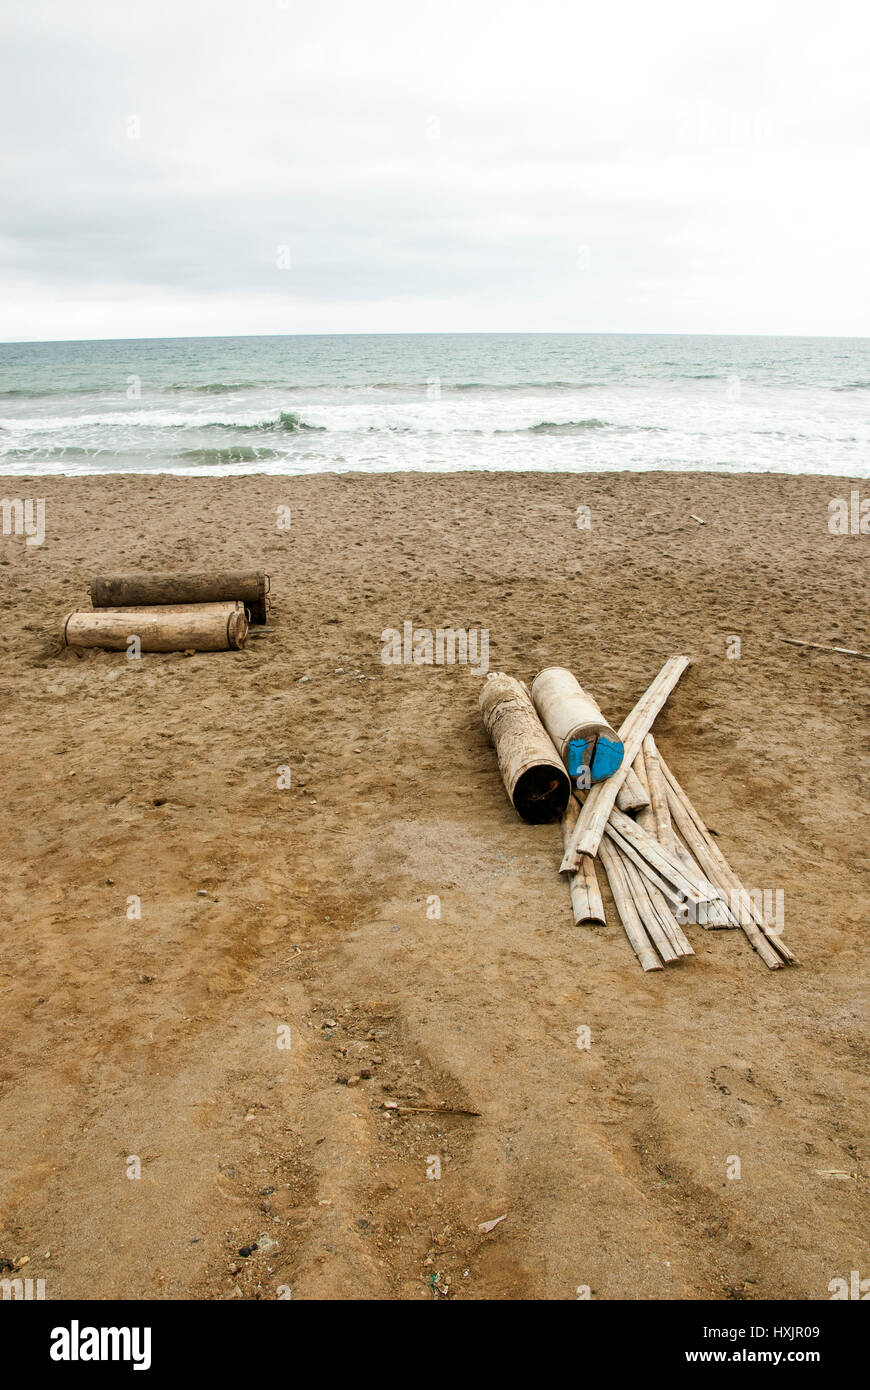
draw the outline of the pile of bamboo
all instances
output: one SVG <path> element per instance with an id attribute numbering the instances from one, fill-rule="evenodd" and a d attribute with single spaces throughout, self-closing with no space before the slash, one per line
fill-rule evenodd
<path id="1" fill-rule="evenodd" d="M 684 928 L 691 922 L 706 928 L 738 928 L 770 969 L 797 962 L 775 925 L 766 920 L 759 894 L 749 894 L 724 856 L 701 817 L 659 751 L 651 730 L 655 719 L 690 662 L 686 656 L 671 657 L 617 731 L 623 754 L 619 767 L 603 780 L 580 776 L 561 811 L 564 853 L 560 869 L 568 878 L 574 923 L 605 924 L 605 913 L 596 867 L 603 867 L 618 916 L 644 971 L 654 970 L 694 954 Z M 554 776 L 562 760 L 551 734 L 563 735 L 571 710 L 533 701 L 541 718 L 534 730 L 537 757 L 545 748 L 547 766 Z M 483 706 L 493 704 L 485 688 L 489 681 L 504 682 L 512 679 L 493 673 L 480 697 L 484 720 L 498 751 L 502 774 L 510 794 L 511 767 L 524 761 L 524 744 L 515 726 L 510 758 L 500 746 L 505 730 L 494 725 Z M 589 698 L 574 681 L 578 693 L 587 702 Z"/>
<path id="2" fill-rule="evenodd" d="M 94 578 L 89 588 L 93 610 L 80 610 L 68 615 L 63 624 L 62 644 L 75 647 L 98 647 L 110 650 L 129 650 L 135 640 L 141 652 L 240 650 L 245 644 L 250 623 L 265 624 L 269 576 L 258 570 L 241 572 L 171 573 Z"/>

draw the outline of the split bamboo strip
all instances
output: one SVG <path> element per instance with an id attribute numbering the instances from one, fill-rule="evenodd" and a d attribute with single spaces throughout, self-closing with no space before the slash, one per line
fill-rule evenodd
<path id="1" fill-rule="evenodd" d="M 646 805 L 639 809 L 636 819 L 641 828 L 654 836 L 656 832 L 654 816 L 649 795 L 649 786 L 642 747 L 638 752 L 632 764 L 632 771 L 639 783 L 646 799 Z M 624 811 L 630 809 L 621 804 L 619 795 L 617 801 L 617 808 Z"/>
<path id="2" fill-rule="evenodd" d="M 647 878 L 645 882 L 646 890 L 653 906 L 657 911 L 667 934 L 680 955 L 693 955 L 694 951 L 667 899 L 658 887 Z"/>
<path id="3" fill-rule="evenodd" d="M 596 784 L 585 801 L 561 865 L 561 871 L 568 872 L 576 869 L 581 853 L 596 855 L 606 824 L 627 771 L 642 746 L 642 741 L 671 692 L 690 663 L 686 656 L 677 656 L 669 659 L 621 726 L 619 736 L 624 746 L 623 764 L 606 781 Z"/>
<path id="4" fill-rule="evenodd" d="M 662 769 L 668 783 L 670 793 L 685 812 L 688 819 L 686 825 L 692 824 L 698 836 L 698 842 L 707 852 L 711 864 L 718 873 L 723 890 L 731 901 L 732 913 L 735 924 L 745 929 L 746 921 L 753 921 L 788 963 L 797 963 L 796 958 L 779 934 L 771 930 L 764 916 L 719 848 L 693 804 L 662 758 Z"/>
<path id="5" fill-rule="evenodd" d="M 710 835 L 702 819 L 660 754 L 660 765 L 671 794 L 669 800 L 671 811 L 678 826 L 689 842 L 691 837 L 695 839 L 696 852 L 703 867 L 705 859 L 708 865 L 717 872 L 717 879 L 727 895 L 731 896 L 732 904 L 736 901 L 740 909 L 736 914 L 738 922 L 753 947 L 771 969 L 779 968 L 783 962 L 797 963 L 793 953 L 777 935 L 770 932 L 761 912 L 756 908 L 738 877 Z M 705 853 L 702 859 L 701 848 Z"/>
<path id="6" fill-rule="evenodd" d="M 647 934 L 665 964 L 678 959 L 680 954 L 673 946 L 652 904 L 642 876 L 628 857 L 622 857 L 621 866 L 626 877 L 633 902 Z"/>
<path id="7" fill-rule="evenodd" d="M 629 817 L 614 808 L 609 819 L 614 828 L 626 839 L 630 841 L 644 858 L 664 877 L 694 902 L 709 901 L 722 897 L 722 893 L 706 875 L 697 875 L 686 868 L 671 851 L 660 844 Z"/>
<path id="8" fill-rule="evenodd" d="M 661 970 L 662 965 L 646 934 L 643 925 L 632 900 L 630 891 L 617 850 L 609 841 L 602 839 L 599 853 L 606 872 L 611 893 L 626 934 L 644 971 Z"/>
<path id="9" fill-rule="evenodd" d="M 596 873 L 594 859 L 589 856 L 583 856 L 580 868 L 569 876 L 569 882 L 574 924 L 579 925 L 589 923 L 606 924 L 605 912 Z M 567 841 L 579 814 L 580 807 L 574 796 L 571 796 L 562 820 L 563 840 Z"/>
<path id="10" fill-rule="evenodd" d="M 648 809 L 650 805 L 650 800 L 647 792 L 633 768 L 629 767 L 626 773 L 624 781 L 617 795 L 616 804 L 619 809 L 625 812 Z"/>
<path id="11" fill-rule="evenodd" d="M 704 927 L 730 927 L 738 925 L 722 902 L 717 900 L 700 909 L 697 915 L 698 923 Z M 691 873 L 701 875 L 702 871 L 674 830 L 672 824 L 669 847 L 673 850 L 680 863 Z M 639 812 L 636 818 L 638 824 L 651 835 L 658 839 L 656 819 L 651 804 L 650 807 Z M 632 766 L 642 784 L 650 792 L 644 749 L 642 748 Z M 617 800 L 617 809 L 625 809 L 619 805 Z M 651 733 L 647 738 L 652 739 Z"/>
<path id="12" fill-rule="evenodd" d="M 677 907 L 682 906 L 686 900 L 686 895 L 681 889 L 677 889 L 659 874 L 637 850 L 634 846 L 615 829 L 612 821 L 609 821 L 605 832 L 605 838 L 609 838 L 636 866 L 643 875 L 663 893 L 665 897 Z"/>
<path id="13" fill-rule="evenodd" d="M 661 769 L 657 750 L 652 734 L 648 732 L 643 741 L 643 754 L 649 790 L 650 799 L 656 825 L 656 837 L 661 845 L 672 850 L 675 848 L 675 839 L 668 807 L 666 787 Z"/>

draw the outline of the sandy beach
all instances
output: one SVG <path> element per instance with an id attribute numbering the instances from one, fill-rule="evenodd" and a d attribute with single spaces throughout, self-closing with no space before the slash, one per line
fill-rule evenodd
<path id="1" fill-rule="evenodd" d="M 867 662 L 783 644 L 782 636 L 869 650 L 865 536 L 828 533 L 828 502 L 860 486 L 848 479 L 764 475 L 487 474 L 200 478 L 167 475 L 9 478 L 4 495 L 46 499 L 44 544 L 0 536 L 3 804 L 0 966 L 0 1259 L 45 1282 L 48 1298 L 575 1299 L 579 1288 L 600 1299 L 828 1299 L 830 1280 L 869 1270 L 867 970 Z M 481 676 L 465 666 L 383 665 L 382 631 L 404 625 L 486 629 L 489 667 L 530 680 L 543 665 L 569 665 L 617 725 L 671 654 L 694 658 L 655 726 L 659 745 L 749 886 L 783 892 L 786 937 L 801 967 L 769 972 L 740 932 L 688 929 L 697 956 L 652 976 L 641 972 L 609 899 L 605 931 L 572 926 L 558 824 L 527 826 L 512 812 L 476 709 Z M 62 650 L 56 634 L 96 573 L 250 566 L 271 573 L 271 631 L 237 653 L 145 655 Z"/>

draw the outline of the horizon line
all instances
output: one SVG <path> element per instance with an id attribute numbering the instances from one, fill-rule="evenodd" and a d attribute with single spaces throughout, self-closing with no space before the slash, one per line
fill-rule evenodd
<path id="1" fill-rule="evenodd" d="M 239 339 L 330 338 L 361 337 L 395 338 L 416 337 L 506 337 L 556 336 L 573 337 L 734 338 L 764 339 L 870 341 L 870 334 L 804 333 L 673 332 L 602 330 L 536 330 L 352 330 L 343 332 L 186 334 L 155 334 L 127 337 L 102 336 L 86 338 L 10 339 L 0 338 L 0 346 L 99 343 L 129 343 L 175 341 L 215 341 Z"/>

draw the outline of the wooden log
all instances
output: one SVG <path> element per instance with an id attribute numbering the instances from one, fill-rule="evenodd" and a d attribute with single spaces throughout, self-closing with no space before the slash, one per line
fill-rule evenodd
<path id="1" fill-rule="evenodd" d="M 585 801 L 561 865 L 561 870 L 567 872 L 576 868 L 580 853 L 596 855 L 608 819 L 628 767 L 637 755 L 643 740 L 672 690 L 689 664 L 689 657 L 677 656 L 667 662 L 621 726 L 619 733 L 624 745 L 624 757 L 622 765 L 606 781 L 594 785 Z"/>
<path id="2" fill-rule="evenodd" d="M 715 873 L 721 889 L 730 899 L 737 921 L 752 946 L 771 969 L 779 968 L 783 962 L 796 963 L 794 955 L 777 934 L 771 933 L 762 913 L 756 908 L 736 874 L 712 838 L 699 814 L 660 754 L 660 765 L 669 789 L 669 805 L 675 822 L 708 874 Z"/>
<path id="3" fill-rule="evenodd" d="M 617 850 L 609 841 L 602 839 L 600 847 L 600 858 L 606 872 L 611 893 L 626 934 L 644 971 L 662 969 L 661 961 L 650 942 L 633 901 Z"/>
<path id="4" fill-rule="evenodd" d="M 238 649 L 244 646 L 248 629 L 243 603 L 229 601 L 224 603 L 170 604 L 154 607 L 129 607 L 77 611 L 69 615 L 63 626 L 63 643 L 72 647 L 96 647 L 111 650 L 127 650 L 130 637 L 138 637 L 141 652 L 163 652 L 188 650 L 207 651 Z"/>
<path id="5" fill-rule="evenodd" d="M 103 576 L 92 579 L 89 590 L 93 608 L 200 603 L 238 600 L 244 603 L 252 623 L 263 624 L 267 621 L 266 598 L 270 585 L 269 576 L 262 571 L 247 570 L 235 572 L 211 571 L 188 573 L 140 573 L 127 576 Z"/>
<path id="6" fill-rule="evenodd" d="M 577 871 L 568 876 L 574 923 L 578 925 L 585 923 L 594 923 L 605 925 L 606 921 L 604 908 L 596 873 L 594 860 L 589 856 L 583 856 L 580 867 Z M 563 841 L 568 839 L 579 814 L 579 806 L 573 794 L 569 799 L 562 821 Z"/>
<path id="7" fill-rule="evenodd" d="M 538 823 L 562 817 L 571 795 L 570 779 L 549 736 L 540 721 L 524 684 L 503 673 L 491 672 L 483 683 L 479 699 L 479 706 L 484 725 L 495 748 L 502 777 L 507 793 L 518 814 L 528 821 Z"/>
<path id="8" fill-rule="evenodd" d="M 625 779 L 617 794 L 616 805 L 622 812 L 639 811 L 650 808 L 650 800 L 647 792 L 632 766 L 627 770 Z"/>
<path id="9" fill-rule="evenodd" d="M 623 743 L 607 721 L 594 698 L 583 690 L 573 673 L 561 666 L 543 669 L 533 680 L 530 690 L 532 701 L 563 762 L 572 778 L 579 776 L 588 768 L 588 782 L 596 783 L 610 776 L 622 763 Z"/>

